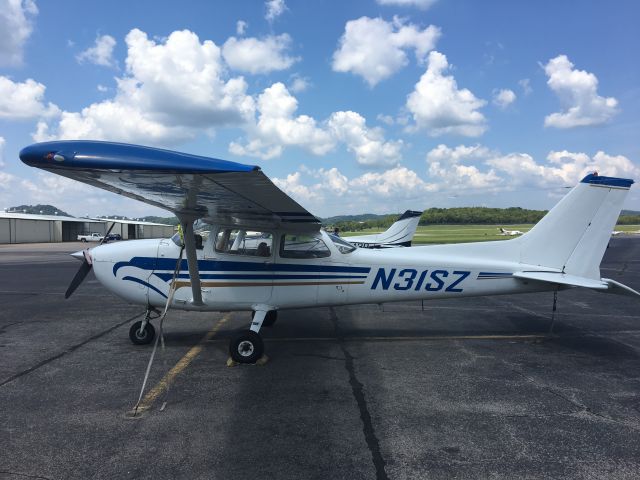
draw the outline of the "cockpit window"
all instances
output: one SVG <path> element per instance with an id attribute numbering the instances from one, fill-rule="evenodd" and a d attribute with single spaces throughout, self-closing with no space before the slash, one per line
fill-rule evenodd
<path id="1" fill-rule="evenodd" d="M 331 253 L 329 249 L 319 235 L 297 234 L 284 234 L 280 244 L 280 258 L 294 258 L 298 259 L 319 258 L 329 257 Z"/>
<path id="2" fill-rule="evenodd" d="M 337 248 L 342 254 L 347 254 L 353 252 L 357 247 L 349 243 L 338 236 L 331 234 L 327 234 Z"/>
<path id="3" fill-rule="evenodd" d="M 238 255 L 266 257 L 270 257 L 273 243 L 271 233 L 258 231 L 249 231 L 229 228 L 227 229 L 221 229 L 218 233 L 215 239 L 215 251 L 224 253 Z"/>

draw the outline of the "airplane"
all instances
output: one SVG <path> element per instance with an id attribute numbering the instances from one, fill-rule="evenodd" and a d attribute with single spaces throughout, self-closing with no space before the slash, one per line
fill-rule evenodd
<path id="1" fill-rule="evenodd" d="M 510 236 L 522 235 L 525 233 L 524 232 L 517 230 L 507 230 L 501 227 L 499 227 L 500 233 L 497 235 Z"/>
<path id="2" fill-rule="evenodd" d="M 384 248 L 407 247 L 411 246 L 411 242 L 416 231 L 422 212 L 407 210 L 384 232 L 376 234 L 343 237 L 343 239 L 355 246 L 363 248 Z"/>
<path id="3" fill-rule="evenodd" d="M 92 269 L 101 285 L 126 300 L 146 306 L 147 316 L 132 325 L 128 334 L 134 344 L 149 344 L 155 335 L 151 314 L 158 308 L 197 311 L 253 311 L 249 329 L 235 333 L 229 344 L 229 354 L 236 363 L 255 363 L 265 353 L 260 328 L 274 323 L 280 310 L 310 307 L 554 291 L 554 306 L 558 290 L 573 287 L 584 287 L 601 292 L 640 296 L 639 292 L 612 279 L 601 278 L 599 266 L 625 198 L 634 180 L 588 174 L 526 234 L 504 241 L 378 249 L 359 248 L 322 230 L 320 221 L 281 190 L 262 172 L 261 167 L 148 147 L 106 142 L 73 140 L 31 144 L 20 151 L 20 159 L 26 164 L 165 209 L 177 215 L 184 232 L 169 239 L 137 240 L 97 246 L 81 252 L 83 263 L 64 296 L 69 297 Z M 214 226 L 206 240 L 199 244 L 192 228 L 198 218 Z M 255 241 L 247 242 L 247 232 L 265 239 L 260 251 Z"/>

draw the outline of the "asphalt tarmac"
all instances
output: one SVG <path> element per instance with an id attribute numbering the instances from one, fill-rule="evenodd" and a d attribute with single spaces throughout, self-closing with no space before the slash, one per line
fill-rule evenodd
<path id="1" fill-rule="evenodd" d="M 62 296 L 80 263 L 66 254 L 81 248 L 81 244 L 0 245 L 0 478 L 13 480 L 89 478 L 220 479 L 251 478 L 277 479 L 562 478 L 640 478 L 640 300 L 579 289 L 560 291 L 553 335 L 548 335 L 553 293 L 440 301 L 324 308 L 281 312 L 275 327 L 262 331 L 269 360 L 264 366 L 227 366 L 227 340 L 235 330 L 248 327 L 248 313 L 210 314 L 171 312 L 165 324 L 166 349 L 158 351 L 140 413 L 132 415 L 152 348 L 132 345 L 127 337 L 130 323 L 143 311 L 104 290 L 91 274 L 69 301 Z M 640 238 L 615 237 L 602 263 L 602 274 L 640 290 Z"/>

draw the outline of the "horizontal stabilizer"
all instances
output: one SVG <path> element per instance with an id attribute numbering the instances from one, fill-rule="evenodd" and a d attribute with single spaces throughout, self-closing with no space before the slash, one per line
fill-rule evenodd
<path id="1" fill-rule="evenodd" d="M 636 296 L 640 296 L 640 292 L 637 291 L 621 283 L 611 279 L 603 278 L 602 280 L 607 283 L 609 288 L 607 292 L 608 293 L 618 294 L 623 295 L 635 297 Z"/>
<path id="2" fill-rule="evenodd" d="M 557 284 L 589 288 L 599 290 L 607 290 L 609 287 L 605 281 L 599 280 L 567 274 L 560 272 L 538 271 L 525 271 L 523 272 L 515 272 L 512 276 L 516 278 L 532 280 Z"/>

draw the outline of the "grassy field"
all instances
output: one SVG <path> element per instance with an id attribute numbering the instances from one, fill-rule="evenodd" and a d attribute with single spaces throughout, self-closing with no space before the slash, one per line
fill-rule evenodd
<path id="1" fill-rule="evenodd" d="M 521 225 L 441 225 L 419 226 L 414 237 L 413 245 L 424 244 L 462 243 L 469 242 L 500 240 L 504 240 L 515 237 L 499 235 L 499 227 L 501 226 L 508 230 L 519 230 L 525 232 L 532 228 L 533 224 L 523 224 Z M 376 229 L 368 229 L 356 232 L 342 232 L 341 235 L 345 237 L 356 235 L 365 235 L 379 233 L 384 230 Z M 640 225 L 618 225 L 615 230 L 625 232 L 636 232 L 640 230 Z"/>

